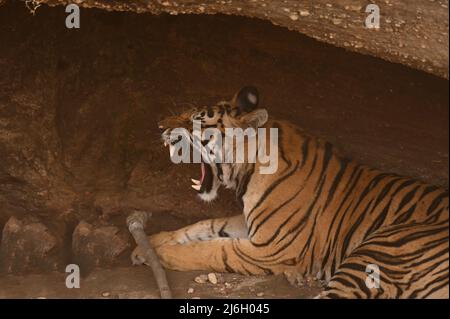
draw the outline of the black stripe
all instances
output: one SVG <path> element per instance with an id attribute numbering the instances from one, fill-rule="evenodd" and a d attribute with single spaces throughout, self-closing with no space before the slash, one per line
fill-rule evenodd
<path id="1" fill-rule="evenodd" d="M 405 195 L 402 200 L 397 209 L 396 213 L 400 212 L 404 206 L 410 202 L 411 202 L 415 195 L 416 195 L 417 191 L 418 190 L 420 186 L 418 186 L 416 187 Z"/>
<path id="2" fill-rule="evenodd" d="M 235 271 L 228 263 L 228 257 L 224 247 L 222 245 L 222 260 L 224 264 L 225 268 L 226 271 L 230 273 L 235 273 Z"/>
<path id="3" fill-rule="evenodd" d="M 249 219 L 251 215 L 264 201 L 269 194 L 278 186 L 284 181 L 295 173 L 299 165 L 299 164 L 298 160 L 294 168 L 292 169 L 286 174 L 274 182 L 265 190 L 263 194 L 255 205 L 250 211 L 247 217 L 247 221 Z"/>
<path id="4" fill-rule="evenodd" d="M 323 208 L 323 212 L 324 211 L 326 210 L 334 195 L 338 186 L 341 182 L 342 178 L 346 171 L 348 166 L 349 162 L 347 159 L 346 159 L 339 160 L 339 162 L 340 167 L 339 171 L 336 175 L 330 188 L 329 191 L 327 199 Z"/>
<path id="5" fill-rule="evenodd" d="M 330 143 L 326 142 L 325 145 L 325 149 L 323 159 L 322 168 L 319 177 L 319 179 L 315 187 L 314 192 L 317 192 L 317 190 L 319 187 L 322 180 L 323 179 L 325 179 L 325 173 L 328 167 L 333 153 L 332 152 L 333 147 L 332 146 Z"/>
<path id="6" fill-rule="evenodd" d="M 249 227 L 250 233 L 250 237 L 252 237 L 263 224 L 271 217 L 282 208 L 291 202 L 303 191 L 305 187 L 305 183 L 303 183 L 300 188 L 296 191 L 296 193 L 273 210 L 257 225 L 255 229 L 253 229 L 253 225 L 258 219 L 266 210 L 266 209 L 263 210 L 257 215 L 255 217 L 250 223 Z M 259 245 L 263 246 L 267 245 L 270 241 L 274 239 L 276 236 L 292 217 L 297 213 L 299 209 L 297 209 L 294 213 L 289 216 L 289 218 L 284 221 L 277 229 L 275 233 L 269 241 Z"/>
<path id="7" fill-rule="evenodd" d="M 386 197 L 391 190 L 395 183 L 401 179 L 399 178 L 395 178 L 385 185 L 385 186 L 378 196 L 375 202 L 374 208 L 376 208 L 383 199 L 386 198 Z"/>
<path id="8" fill-rule="evenodd" d="M 218 233 L 219 237 L 229 237 L 229 236 L 225 231 L 225 229 L 228 224 L 228 222 L 225 222 L 220 229 Z"/>
<path id="9" fill-rule="evenodd" d="M 344 204 L 347 203 L 347 199 L 349 198 L 350 194 L 353 194 L 354 190 L 354 188 L 361 177 L 362 174 L 364 170 L 362 167 L 356 167 L 353 172 L 346 186 L 345 187 L 344 192 L 347 191 L 342 200 L 337 210 L 336 211 L 330 224 L 330 227 L 333 227 L 337 218 L 340 216 L 340 212 L 342 209 Z M 330 230 L 327 235 L 327 238 L 325 242 L 328 242 L 331 234 L 339 233 L 340 228 L 341 224 L 338 224 L 338 231 L 334 232 Z M 332 237 L 332 242 L 334 242 L 336 237 L 336 235 L 333 239 Z"/>
<path id="10" fill-rule="evenodd" d="M 448 195 L 448 191 L 445 191 L 435 198 L 429 207 L 427 211 L 427 215 L 429 215 L 441 204 L 443 200 L 448 199 L 449 193 Z"/>
<path id="11" fill-rule="evenodd" d="M 305 164 L 307 160 L 308 156 L 308 148 L 310 140 L 309 136 L 308 138 L 305 139 L 302 146 L 302 160 L 300 168 L 302 168 Z"/>

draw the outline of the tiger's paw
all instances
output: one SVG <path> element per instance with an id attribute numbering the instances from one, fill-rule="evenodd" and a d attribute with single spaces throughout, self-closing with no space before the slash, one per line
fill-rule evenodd
<path id="1" fill-rule="evenodd" d="M 142 249 L 139 246 L 135 248 L 131 254 L 131 257 L 132 265 L 136 265 L 134 266 L 146 264 L 146 258 L 144 257 L 145 255 Z"/>
<path id="2" fill-rule="evenodd" d="M 150 246 L 156 250 L 160 247 L 164 245 L 172 245 L 179 244 L 181 240 L 177 239 L 177 235 L 176 232 L 161 232 L 151 236 L 149 236 L 149 242 Z M 145 257 L 145 253 L 142 248 L 138 246 L 134 250 L 131 254 L 131 260 L 133 265 L 137 265 L 148 264 Z"/>
<path id="3" fill-rule="evenodd" d="M 169 245 L 160 245 L 157 247 L 155 247 L 155 251 L 158 257 L 159 261 L 163 267 L 174 270 L 181 270 L 177 267 L 174 267 L 173 264 L 180 264 L 181 262 L 180 256 L 176 256 L 176 254 L 173 254 L 173 250 L 172 247 L 177 247 L 174 245 Z M 145 253 L 141 247 L 136 247 L 131 255 L 131 261 L 134 266 L 145 265 L 150 265 L 145 257 Z"/>

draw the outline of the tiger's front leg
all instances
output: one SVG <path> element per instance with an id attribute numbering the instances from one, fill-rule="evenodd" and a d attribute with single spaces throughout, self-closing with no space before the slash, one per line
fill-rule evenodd
<path id="1" fill-rule="evenodd" d="M 205 220 L 172 232 L 163 232 L 150 236 L 149 239 L 151 246 L 155 248 L 165 245 L 170 245 L 185 244 L 198 241 L 208 241 L 215 238 L 248 238 L 248 232 L 243 214 L 231 217 L 216 219 Z M 131 256 L 133 264 L 140 264 L 145 263 L 144 255 L 138 246 L 133 252 Z"/>
<path id="2" fill-rule="evenodd" d="M 205 241 L 210 239 L 223 237 L 236 238 L 247 238 L 248 236 L 247 226 L 243 215 L 238 215 L 233 217 L 205 220 L 172 232 L 163 232 L 149 237 L 153 246 L 155 247 L 166 244 L 183 244 L 194 241 Z"/>
<path id="3" fill-rule="evenodd" d="M 254 245 L 249 239 L 231 238 L 216 238 L 208 241 L 193 241 L 185 244 L 163 245 L 156 248 L 156 252 L 158 255 L 162 264 L 168 269 L 182 271 L 192 271 L 197 270 L 202 271 L 225 272 L 237 273 L 249 275 L 264 275 L 281 273 L 284 269 L 281 264 L 267 259 L 266 252 Z"/>

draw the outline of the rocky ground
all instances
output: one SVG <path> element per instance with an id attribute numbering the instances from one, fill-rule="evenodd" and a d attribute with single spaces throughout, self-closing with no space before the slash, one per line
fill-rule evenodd
<path id="1" fill-rule="evenodd" d="M 172 230 L 202 219 L 238 214 L 239 210 L 229 192 L 222 192 L 220 199 L 210 204 L 201 203 L 190 188 L 190 177 L 198 175 L 198 167 L 173 165 L 159 140 L 156 120 L 161 116 L 194 105 L 204 105 L 229 97 L 243 85 L 252 84 L 259 87 L 263 103 L 271 116 L 289 119 L 312 133 L 327 139 L 348 155 L 366 164 L 448 187 L 448 81 L 398 65 L 323 44 L 301 35 L 259 20 L 221 15 L 211 16 L 170 16 L 85 10 L 82 14 L 82 27 L 78 30 L 67 30 L 64 25 L 66 15 L 62 7 L 41 7 L 34 16 L 21 4 L 7 2 L 0 9 L 0 190 L 0 297 L 94 297 L 105 298 L 154 296 L 156 291 L 149 267 L 130 267 L 129 255 L 134 245 L 125 225 L 126 216 L 133 208 L 153 212 L 153 217 L 145 232 L 150 234 L 163 230 Z M 284 277 L 251 278 L 234 275 L 217 275 L 218 283 L 197 283 L 194 278 L 203 274 L 169 272 L 169 279 L 178 297 L 267 297 L 294 298 L 315 296 L 318 283 L 302 283 L 303 287 L 291 286 Z M 64 286 L 64 267 L 71 262 L 82 267 L 82 288 L 69 290 Z"/>
<path id="2" fill-rule="evenodd" d="M 149 267 L 116 267 L 109 269 L 101 268 L 93 270 L 86 278 L 81 280 L 79 289 L 67 289 L 65 284 L 66 274 L 56 272 L 49 274 L 30 274 L 23 276 L 6 275 L 0 277 L 0 298 L 75 298 L 128 299 L 159 298 L 159 292 Z M 207 298 L 244 298 L 253 299 L 270 298 L 274 299 L 301 298 L 310 298 L 317 295 L 321 290 L 319 282 L 304 282 L 301 287 L 291 286 L 284 276 L 256 277 L 249 277 L 232 274 L 215 274 L 218 282 L 206 280 L 207 274 L 194 272 L 184 273 L 168 271 L 168 278 L 174 298 L 200 299 Z"/>

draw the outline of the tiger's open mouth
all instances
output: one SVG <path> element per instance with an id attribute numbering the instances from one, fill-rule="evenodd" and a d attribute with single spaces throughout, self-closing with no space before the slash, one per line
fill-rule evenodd
<path id="1" fill-rule="evenodd" d="M 213 186 L 213 172 L 212 167 L 208 164 L 202 161 L 200 164 L 201 175 L 200 180 L 195 179 L 191 178 L 192 183 L 192 188 L 201 194 L 208 193 L 212 190 Z M 170 130 L 166 129 L 162 134 L 162 139 L 165 147 L 169 147 L 174 145 L 180 141 L 182 137 L 172 140 L 170 134 Z"/>
<path id="2" fill-rule="evenodd" d="M 212 169 L 210 165 L 202 161 L 200 165 L 201 165 L 201 175 L 200 180 L 192 179 L 194 178 L 191 179 L 192 183 L 193 183 L 192 188 L 196 190 L 197 192 L 202 193 L 211 191 L 213 183 L 213 174 Z"/>

